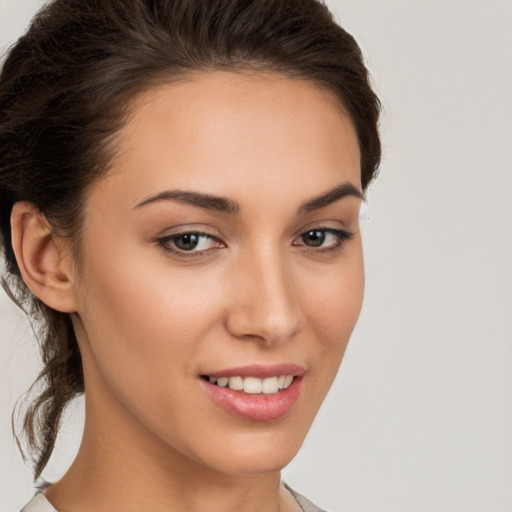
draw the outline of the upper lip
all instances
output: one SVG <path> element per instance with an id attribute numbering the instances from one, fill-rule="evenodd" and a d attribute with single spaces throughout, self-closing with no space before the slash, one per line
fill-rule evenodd
<path id="1" fill-rule="evenodd" d="M 284 375 L 301 376 L 305 374 L 306 370 L 305 368 L 299 365 L 291 363 L 285 363 L 281 364 L 266 365 L 262 364 L 254 364 L 236 367 L 209 372 L 202 374 L 211 377 L 235 377 L 233 376 L 265 378 Z"/>

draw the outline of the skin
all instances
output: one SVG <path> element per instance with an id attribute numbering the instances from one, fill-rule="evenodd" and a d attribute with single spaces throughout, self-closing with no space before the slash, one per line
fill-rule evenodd
<path id="1" fill-rule="evenodd" d="M 86 421 L 83 440 L 78 456 L 65 476 L 46 491 L 47 497 L 60 512 L 167 510 L 208 511 L 298 510 L 296 503 L 280 485 L 280 471 L 297 453 L 336 374 L 361 307 L 364 284 L 362 249 L 358 220 L 360 198 L 350 194 L 320 208 L 297 214 L 300 205 L 344 183 L 360 192 L 360 154 L 353 124 L 332 94 L 308 82 L 273 75 L 213 72 L 192 74 L 187 81 L 160 87 L 137 99 L 132 116 L 117 138 L 118 154 L 113 170 L 92 186 L 86 199 L 80 267 L 75 263 L 68 240 L 51 237 L 41 216 L 27 203 L 16 204 L 13 214 L 14 245 L 26 282 L 36 294 L 55 309 L 72 312 L 83 361 L 86 390 Z M 219 408 L 202 389 L 200 376 L 216 370 L 252 364 L 296 363 L 306 369 L 300 399 L 288 413 L 276 420 L 260 422 L 238 419 Z M 137 207 L 147 199 L 168 190 L 192 191 L 228 198 L 240 205 L 237 215 L 170 200 L 159 200 Z M 201 231 L 213 237 L 200 239 L 204 250 L 198 257 L 185 257 L 169 238 L 164 246 L 157 241 L 178 231 Z M 344 241 L 329 232 L 319 248 L 302 235 L 315 228 L 346 230 L 352 237 Z"/>

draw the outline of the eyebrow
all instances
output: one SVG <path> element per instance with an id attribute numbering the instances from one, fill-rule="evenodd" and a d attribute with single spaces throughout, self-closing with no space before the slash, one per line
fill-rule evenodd
<path id="1" fill-rule="evenodd" d="M 230 214 L 238 214 L 241 209 L 239 203 L 231 199 L 219 196 L 191 191 L 172 190 L 170 191 L 165 191 L 150 197 L 137 204 L 134 208 L 139 208 L 158 201 L 168 200 L 177 202 L 214 211 Z M 325 207 L 349 195 L 363 200 L 363 194 L 351 183 L 345 182 L 332 189 L 301 204 L 297 211 L 298 215 Z"/>
<path id="2" fill-rule="evenodd" d="M 364 199 L 363 195 L 351 182 L 345 182 L 330 190 L 303 203 L 298 210 L 298 214 L 300 214 L 322 208 L 348 196 L 355 197 L 359 199 Z"/>
<path id="3" fill-rule="evenodd" d="M 227 198 L 196 192 L 174 190 L 172 191 L 165 191 L 149 198 L 136 205 L 136 208 L 142 207 L 151 203 L 163 200 L 169 200 L 210 210 L 231 214 L 237 214 L 240 210 L 240 206 L 237 202 Z"/>

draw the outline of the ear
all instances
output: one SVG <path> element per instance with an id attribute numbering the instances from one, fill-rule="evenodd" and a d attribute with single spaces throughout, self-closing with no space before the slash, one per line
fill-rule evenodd
<path id="1" fill-rule="evenodd" d="M 29 202 L 18 202 L 14 204 L 11 217 L 12 245 L 21 274 L 24 281 L 33 294 L 49 307 L 62 312 L 76 312 L 76 304 L 73 285 L 74 279 L 74 261 L 72 255 L 70 240 L 60 237 L 51 232 L 48 222 L 35 205 Z"/>

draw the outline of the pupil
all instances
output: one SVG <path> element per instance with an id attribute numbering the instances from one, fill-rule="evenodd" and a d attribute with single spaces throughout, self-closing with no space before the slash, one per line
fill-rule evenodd
<path id="1" fill-rule="evenodd" d="M 176 239 L 175 243 L 177 247 L 183 250 L 190 250 L 195 248 L 198 244 L 199 238 L 196 234 L 185 234 L 180 236 Z"/>
<path id="2" fill-rule="evenodd" d="M 304 241 L 308 244 L 306 245 L 314 246 L 318 246 L 322 245 L 325 239 L 325 234 L 323 231 L 317 230 L 311 230 L 305 235 L 305 239 Z"/>

